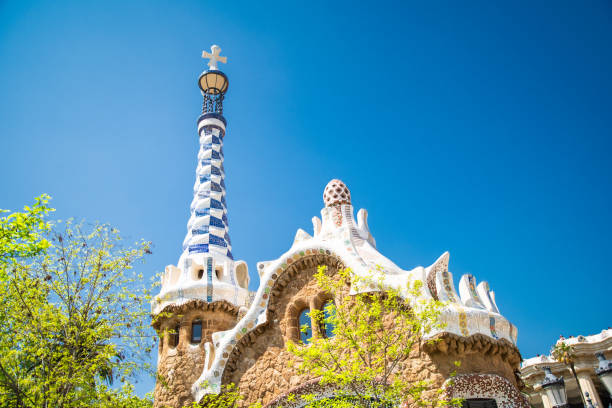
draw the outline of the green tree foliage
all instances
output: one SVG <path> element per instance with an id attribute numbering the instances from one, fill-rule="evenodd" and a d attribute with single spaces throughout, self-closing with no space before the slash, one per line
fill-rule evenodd
<path id="1" fill-rule="evenodd" d="M 44 236 L 50 229 L 50 225 L 45 218 L 48 214 L 55 210 L 47 206 L 50 198 L 46 193 L 35 199 L 35 203 L 32 207 L 24 206 L 24 212 L 15 212 L 4 217 L 0 217 L 0 270 L 2 273 L 2 278 L 6 279 L 6 273 L 7 267 L 11 265 L 18 259 L 31 257 L 39 254 L 49 247 L 50 243 L 46 240 Z M 0 209 L 0 214 L 9 212 L 10 211 Z"/>
<path id="2" fill-rule="evenodd" d="M 319 326 L 332 325 L 334 337 L 315 336 L 308 345 L 289 343 L 289 351 L 296 357 L 295 362 L 299 372 L 320 379 L 321 385 L 330 385 L 338 391 L 334 398 L 319 400 L 314 395 L 298 396 L 309 402 L 308 408 L 343 408 L 347 407 L 378 408 L 395 407 L 407 402 L 412 406 L 437 406 L 460 405 L 459 399 L 444 400 L 442 389 L 433 390 L 429 381 L 408 381 L 398 374 L 402 363 L 409 359 L 412 352 L 425 342 L 424 334 L 443 327 L 440 319 L 443 303 L 435 300 L 425 300 L 420 296 L 422 283 L 418 281 L 408 284 L 403 297 L 398 290 L 388 287 L 380 280 L 372 276 L 365 278 L 356 276 L 350 269 L 339 270 L 333 277 L 327 273 L 326 267 L 319 267 L 316 278 L 318 284 L 335 302 L 330 302 L 325 306 L 326 310 L 311 310 L 310 316 Z M 355 288 L 369 288 L 354 295 L 348 295 L 349 282 Z M 404 299 L 411 299 L 410 304 Z"/>
<path id="3" fill-rule="evenodd" d="M 44 195 L 37 199 L 33 207 L 0 218 L 0 407 L 142 407 L 151 405 L 150 400 L 135 397 L 130 382 L 143 370 L 147 370 L 146 355 L 155 343 L 154 333 L 148 324 L 148 304 L 150 293 L 142 275 L 133 268 L 150 250 L 150 243 L 141 241 L 131 246 L 123 246 L 119 231 L 107 225 L 88 226 L 70 221 L 52 224 L 45 219 L 52 209 L 48 207 L 49 196 Z"/>

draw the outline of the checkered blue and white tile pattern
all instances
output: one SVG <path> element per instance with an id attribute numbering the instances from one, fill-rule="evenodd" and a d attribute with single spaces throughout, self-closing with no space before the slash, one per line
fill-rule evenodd
<path id="1" fill-rule="evenodd" d="M 194 197 L 190 207 L 191 215 L 188 224 L 188 230 L 183 245 L 183 250 L 187 250 L 189 254 L 202 253 L 215 253 L 224 255 L 233 260 L 228 229 L 228 224 L 223 162 L 223 139 L 225 132 L 225 125 L 219 120 L 209 118 L 199 121 L 200 145 L 194 190 Z"/>

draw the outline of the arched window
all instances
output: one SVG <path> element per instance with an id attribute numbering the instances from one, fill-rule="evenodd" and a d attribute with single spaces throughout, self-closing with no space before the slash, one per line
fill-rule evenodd
<path id="1" fill-rule="evenodd" d="M 334 336 L 333 331 L 335 327 L 329 320 L 333 314 L 335 310 L 333 301 L 329 299 L 323 306 L 324 320 L 321 325 L 321 334 L 326 338 L 330 338 Z"/>
<path id="2" fill-rule="evenodd" d="M 305 344 L 309 343 L 312 336 L 312 330 L 311 319 L 309 315 L 309 308 L 305 308 L 300 312 L 298 321 L 300 332 L 300 340 Z"/>
<path id="3" fill-rule="evenodd" d="M 169 334 L 169 339 L 170 347 L 177 347 L 179 343 L 180 324 L 176 324 L 172 329 L 172 330 Z"/>
<path id="4" fill-rule="evenodd" d="M 199 344 L 201 342 L 202 338 L 202 324 L 201 320 L 197 319 L 192 322 L 191 335 L 191 343 L 195 344 Z"/>

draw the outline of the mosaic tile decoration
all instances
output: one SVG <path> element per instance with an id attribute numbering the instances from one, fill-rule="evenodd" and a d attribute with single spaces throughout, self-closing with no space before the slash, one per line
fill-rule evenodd
<path id="1" fill-rule="evenodd" d="M 477 298 L 478 296 L 476 292 L 476 290 L 475 279 L 473 275 L 468 275 L 468 279 L 470 292 L 474 298 Z"/>
<path id="2" fill-rule="evenodd" d="M 469 336 L 470 332 L 469 334 L 467 323 L 467 315 L 464 308 L 458 305 L 455 305 L 456 309 L 458 313 L 458 321 L 460 330 L 462 335 L 465 336 Z"/>
<path id="3" fill-rule="evenodd" d="M 470 398 L 491 398 L 496 401 L 498 408 L 529 408 L 530 406 L 527 400 L 516 387 L 507 379 L 495 374 L 460 374 L 445 383 L 447 395 L 453 397 L 469 399 Z"/>
<path id="4" fill-rule="evenodd" d="M 499 338 L 496 331 L 495 324 L 495 317 L 490 315 L 489 318 L 490 324 L 489 324 L 491 336 L 492 337 L 496 339 L 498 339 Z"/>
<path id="5" fill-rule="evenodd" d="M 189 251 L 190 254 L 195 253 L 207 253 L 209 248 L 208 245 L 209 244 L 194 244 L 196 245 L 191 245 L 188 247 Z"/>
<path id="6" fill-rule="evenodd" d="M 213 296 L 213 282 L 212 277 L 213 259 L 211 258 L 207 258 L 206 261 L 207 283 L 207 302 L 212 302 Z"/>
<path id="7" fill-rule="evenodd" d="M 454 302 L 458 301 L 457 300 L 453 292 L 453 286 L 452 279 L 449 272 L 444 270 L 441 274 L 444 287 L 445 294 L 449 301 Z"/>
<path id="8" fill-rule="evenodd" d="M 514 325 L 509 322 L 508 321 L 509 329 L 509 337 L 512 343 L 516 345 L 517 342 L 518 332 L 517 328 Z"/>

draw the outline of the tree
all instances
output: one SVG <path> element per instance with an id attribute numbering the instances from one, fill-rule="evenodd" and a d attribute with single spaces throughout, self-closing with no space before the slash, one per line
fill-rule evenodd
<path id="1" fill-rule="evenodd" d="M 149 288 L 134 267 L 150 250 L 150 243 L 142 241 L 124 248 L 118 231 L 105 223 L 88 226 L 73 221 L 50 223 L 46 218 L 52 209 L 48 207 L 49 196 L 43 195 L 37 199 L 34 206 L 0 218 L 0 407 L 73 407 L 106 406 L 137 407 L 150 405 L 150 400 L 135 397 L 130 382 L 140 372 L 149 368 L 145 357 L 157 340 L 148 323 Z"/>
<path id="2" fill-rule="evenodd" d="M 578 379 L 575 369 L 575 352 L 574 347 L 562 341 L 558 341 L 551 349 L 551 355 L 555 360 L 564 364 L 569 367 L 573 375 L 578 387 L 583 403 L 586 408 L 587 405 L 585 399 L 584 394 Z"/>
<path id="3" fill-rule="evenodd" d="M 337 390 L 337 395 L 333 398 L 316 401 L 313 395 L 302 396 L 309 402 L 308 408 L 343 408 L 347 407 L 378 408 L 399 406 L 407 402 L 421 406 L 460 405 L 461 399 L 444 400 L 442 389 L 432 390 L 429 381 L 408 381 L 398 374 L 401 364 L 409 359 L 411 352 L 425 342 L 424 334 L 443 327 L 440 319 L 443 303 L 435 300 L 425 300 L 421 295 L 421 281 L 409 283 L 405 289 L 407 296 L 402 296 L 399 290 L 385 286 L 382 280 L 370 276 L 365 278 L 354 275 L 350 269 L 339 270 L 335 276 L 328 275 L 326 267 L 321 266 L 315 276 L 318 284 L 336 302 L 328 302 L 324 310 L 310 310 L 311 318 L 323 327 L 331 324 L 333 337 L 315 336 L 308 345 L 289 343 L 289 350 L 295 357 L 299 372 L 319 379 L 321 385 L 330 385 Z M 350 296 L 348 290 L 349 282 L 354 289 L 365 288 L 370 289 Z"/>
<path id="4" fill-rule="evenodd" d="M 47 205 L 50 199 L 48 195 L 44 194 L 35 199 L 33 207 L 24 206 L 24 212 L 14 212 L 5 217 L 0 217 L 0 270 L 2 274 L 0 278 L 6 279 L 6 274 L 7 268 L 21 258 L 28 258 L 38 255 L 51 245 L 43 236 L 50 230 L 50 224 L 44 219 L 48 214 L 54 210 Z M 10 212 L 7 210 L 0 209 L 0 214 Z"/>

